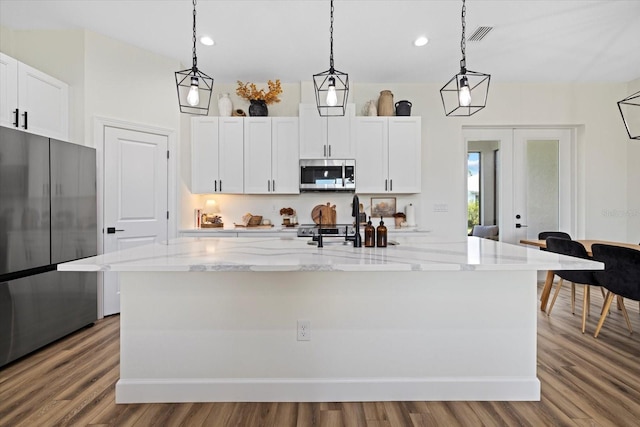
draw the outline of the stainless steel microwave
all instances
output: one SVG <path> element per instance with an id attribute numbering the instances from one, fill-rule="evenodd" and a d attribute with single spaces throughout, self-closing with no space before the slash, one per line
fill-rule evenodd
<path id="1" fill-rule="evenodd" d="M 354 159 L 300 159 L 300 192 L 323 191 L 349 191 L 354 192 L 356 188 L 355 180 L 356 176 Z"/>

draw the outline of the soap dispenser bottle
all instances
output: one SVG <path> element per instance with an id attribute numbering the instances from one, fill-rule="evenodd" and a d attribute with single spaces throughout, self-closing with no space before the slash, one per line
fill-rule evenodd
<path id="1" fill-rule="evenodd" d="M 377 227 L 376 232 L 377 237 L 376 240 L 377 243 L 377 247 L 387 247 L 387 227 L 384 225 L 383 218 L 381 215 L 380 225 Z"/>
<path id="2" fill-rule="evenodd" d="M 364 229 L 364 246 L 367 247 L 375 247 L 375 229 L 372 224 L 370 216 L 369 219 Z"/>

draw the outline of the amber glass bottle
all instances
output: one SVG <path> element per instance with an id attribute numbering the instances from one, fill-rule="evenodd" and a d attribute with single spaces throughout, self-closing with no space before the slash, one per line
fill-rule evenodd
<path id="1" fill-rule="evenodd" d="M 381 215 L 380 225 L 377 227 L 376 232 L 376 246 L 379 247 L 387 247 L 387 229 L 383 222 L 383 218 Z"/>
<path id="2" fill-rule="evenodd" d="M 369 219 L 364 229 L 364 246 L 367 247 L 375 247 L 375 229 L 372 224 L 370 216 Z"/>

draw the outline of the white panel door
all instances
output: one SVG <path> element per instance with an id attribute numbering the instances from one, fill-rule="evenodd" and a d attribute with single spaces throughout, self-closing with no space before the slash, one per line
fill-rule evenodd
<path id="1" fill-rule="evenodd" d="M 104 144 L 104 253 L 111 252 L 150 243 L 167 240 L 168 224 L 168 161 L 167 156 L 168 140 L 166 136 L 112 127 L 105 127 Z M 104 316 L 120 312 L 118 273 L 108 273 L 104 273 Z"/>

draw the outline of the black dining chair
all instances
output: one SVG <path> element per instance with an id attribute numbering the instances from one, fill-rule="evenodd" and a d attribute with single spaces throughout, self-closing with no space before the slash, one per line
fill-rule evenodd
<path id="1" fill-rule="evenodd" d="M 590 298 L 590 286 L 601 286 L 596 278 L 593 271 L 587 270 L 556 270 L 555 273 L 560 279 L 547 313 L 549 316 L 561 288 L 564 280 L 570 281 L 572 285 L 576 283 L 584 285 L 582 322 L 582 334 L 586 329 L 586 317 L 588 313 Z M 591 259 L 588 254 L 584 246 L 579 242 L 556 237 L 548 237 L 546 240 L 547 251 L 584 259 Z M 575 293 L 572 287 L 572 313 L 575 314 L 575 305 L 573 300 Z"/>
<path id="2" fill-rule="evenodd" d="M 572 240 L 571 236 L 567 233 L 559 231 L 543 231 L 538 234 L 538 240 L 545 240 L 549 237 L 554 237 L 567 239 Z M 572 312 L 575 312 L 575 286 L 572 282 L 571 287 L 571 296 Z M 543 251 L 547 251 L 547 249 L 541 247 L 540 250 Z M 553 280 L 555 280 L 555 274 L 554 272 Z M 541 297 L 542 300 L 542 294 Z"/>
<path id="3" fill-rule="evenodd" d="M 601 316 L 595 331 L 594 337 L 597 337 L 608 314 L 614 296 L 616 296 L 618 304 L 625 318 L 630 333 L 632 333 L 632 329 L 628 314 L 624 304 L 624 298 L 636 301 L 640 301 L 640 250 L 611 245 L 601 244 L 592 244 L 593 259 L 605 263 L 605 270 L 595 272 L 595 276 L 601 286 L 607 289 L 607 292 Z"/>

